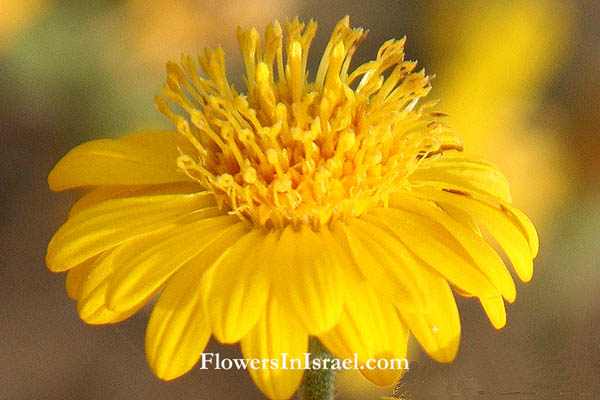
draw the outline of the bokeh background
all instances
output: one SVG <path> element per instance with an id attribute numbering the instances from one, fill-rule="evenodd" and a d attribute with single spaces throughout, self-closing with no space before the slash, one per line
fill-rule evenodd
<path id="1" fill-rule="evenodd" d="M 222 44 L 228 55 L 229 77 L 241 87 L 240 61 L 235 36 L 236 26 L 263 28 L 271 19 L 314 18 L 321 24 L 311 60 L 315 65 L 336 20 L 350 14 L 351 24 L 371 30 L 353 65 L 373 57 L 383 40 L 408 35 L 407 54 L 435 75 L 433 95 L 466 140 L 466 151 L 495 161 L 510 178 L 515 204 L 529 213 L 539 230 L 541 249 L 532 283 L 519 285 L 517 302 L 509 307 L 507 327 L 495 332 L 474 300 L 460 300 L 463 334 L 460 352 L 454 365 L 435 365 L 414 345 L 409 358 L 415 362 L 396 392 L 408 398 L 600 399 L 600 129 L 600 2 L 593 0 L 564 1 L 543 0 L 429 1 L 229 0 L 122 0 L 116 1 L 0 0 L 0 158 L 1 162 L 0 319 L 0 399 L 261 399 L 247 372 L 195 371 L 169 384 L 155 378 L 145 363 L 143 342 L 147 312 L 115 326 L 89 326 L 78 320 L 75 305 L 64 292 L 64 275 L 52 275 L 44 266 L 45 245 L 64 219 L 77 193 L 50 193 L 45 179 L 53 164 L 73 146 L 90 139 L 116 136 L 146 128 L 169 128 L 168 121 L 154 109 L 153 96 L 165 81 L 164 61 L 199 52 L 205 47 Z M 338 377 L 338 399 L 376 399 L 393 393 L 392 388 L 378 389 L 351 371 Z M 239 357 L 239 348 L 211 342 L 208 351 Z"/>

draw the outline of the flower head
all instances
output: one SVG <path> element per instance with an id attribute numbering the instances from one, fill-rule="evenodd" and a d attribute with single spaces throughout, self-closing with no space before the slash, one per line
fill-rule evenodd
<path id="1" fill-rule="evenodd" d="M 286 59 L 284 64 L 282 27 L 276 23 L 267 28 L 263 53 L 258 32 L 237 30 L 247 72 L 248 94 L 240 94 L 226 81 L 224 52 L 207 50 L 198 60 L 208 80 L 199 76 L 195 62 L 191 57 L 182 57 L 181 67 L 173 63 L 167 64 L 168 78 L 163 95 L 185 110 L 186 117 L 175 114 L 163 98 L 157 97 L 158 110 L 170 117 L 179 130 L 194 146 L 194 151 L 177 159 L 180 169 L 213 193 L 235 213 L 253 224 L 273 228 L 306 224 L 316 229 L 338 219 L 359 216 L 375 206 L 388 203 L 389 195 L 402 190 L 420 160 L 444 149 L 461 148 L 460 139 L 439 121 L 440 115 L 426 111 L 430 104 L 416 108 L 417 102 L 430 91 L 430 82 L 424 71 L 414 72 L 417 63 L 404 60 L 404 40 L 391 40 L 382 45 L 376 60 L 349 72 L 350 61 L 358 45 L 366 35 L 362 29 L 351 29 L 346 18 L 337 24 L 323 56 L 314 80 L 310 82 L 306 69 L 309 48 L 318 26 L 312 21 L 305 26 L 297 20 L 287 24 Z M 390 70 L 388 78 L 382 75 Z"/>
<path id="2" fill-rule="evenodd" d="M 203 76 L 192 58 L 183 56 L 180 65 L 167 63 L 167 84 L 157 100 L 158 109 L 172 120 L 178 132 L 143 132 L 118 139 L 89 142 L 70 151 L 48 176 L 51 189 L 58 190 L 89 185 L 93 188 L 74 205 L 67 221 L 49 243 L 47 262 L 51 271 L 68 271 L 67 292 L 78 301 L 79 315 L 89 323 L 115 323 L 132 315 L 160 291 L 147 329 L 146 346 L 149 363 L 159 378 L 172 379 L 185 373 L 197 362 L 211 334 L 224 343 L 240 342 L 245 358 L 275 359 L 299 357 L 307 350 L 309 336 L 315 336 L 339 358 L 352 358 L 355 352 L 361 364 L 372 358 L 404 358 L 410 330 L 430 356 L 441 362 L 452 362 L 457 352 L 461 327 L 452 289 L 460 295 L 478 297 L 495 328 L 505 325 L 504 299 L 512 303 L 516 294 L 515 285 L 499 254 L 482 235 L 480 228 L 486 229 L 508 256 L 518 276 L 526 282 L 532 276 L 532 260 L 537 251 L 537 233 L 525 215 L 511 205 L 507 181 L 490 163 L 460 157 L 463 142 L 443 121 L 442 113 L 431 111 L 432 103 L 418 104 L 431 89 L 424 71 L 415 72 L 416 63 L 404 60 L 404 40 L 390 40 L 381 47 L 375 60 L 350 70 L 351 58 L 366 34 L 360 29 L 350 29 L 347 17 L 336 25 L 314 78 L 306 71 L 309 46 L 316 32 L 316 23 L 287 22 L 285 44 L 281 27 L 277 22 L 267 27 L 263 44 L 256 30 L 237 31 L 246 69 L 247 94 L 238 93 L 226 78 L 223 50 L 207 50 L 198 60 Z M 271 398 L 290 398 L 302 377 L 302 370 L 266 369 L 250 370 L 257 385 Z M 393 384 L 401 371 L 363 369 L 364 375 L 379 385 Z"/>

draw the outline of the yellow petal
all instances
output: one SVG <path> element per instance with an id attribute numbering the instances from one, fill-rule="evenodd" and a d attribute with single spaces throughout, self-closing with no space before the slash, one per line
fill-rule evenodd
<path id="1" fill-rule="evenodd" d="M 180 153 L 178 148 L 188 149 L 190 145 L 181 135 L 175 132 L 161 131 L 150 131 L 137 133 L 117 139 L 101 139 L 82 144 L 69 151 L 56 165 L 48 176 L 48 182 L 51 189 L 57 191 L 83 186 L 140 185 L 157 184 L 190 180 L 186 175 L 177 169 L 177 159 Z"/>
<path id="2" fill-rule="evenodd" d="M 146 353 L 149 364 L 156 375 L 162 379 L 168 380 L 176 378 L 188 372 L 195 364 L 203 351 L 210 336 L 210 327 L 202 305 L 202 297 L 200 289 L 200 280 L 206 269 L 220 257 L 232 243 L 240 239 L 247 231 L 238 227 L 245 225 L 240 222 L 237 227 L 229 229 L 229 234 L 215 241 L 196 257 L 191 260 L 169 279 L 155 305 L 149 321 L 146 333 Z"/>
<path id="3" fill-rule="evenodd" d="M 457 294 L 463 297 L 470 298 L 474 297 L 474 295 L 461 289 L 458 287 L 454 286 L 453 289 Z"/>
<path id="4" fill-rule="evenodd" d="M 425 283 L 414 272 L 413 265 L 415 261 L 411 255 L 393 236 L 370 224 L 366 223 L 360 219 L 349 219 L 346 224 L 340 222 L 334 225 L 333 233 L 340 243 L 345 243 L 350 251 L 354 261 L 363 275 L 371 284 L 379 294 L 395 304 L 415 310 L 424 309 L 428 300 L 423 294 L 427 290 L 422 287 Z"/>
<path id="5" fill-rule="evenodd" d="M 509 183 L 502 173 L 492 164 L 486 161 L 470 159 L 443 155 L 442 157 L 423 160 L 418 169 L 413 172 L 409 178 L 411 183 L 416 184 L 423 182 L 427 182 L 430 186 L 443 187 L 448 184 L 460 188 L 465 191 L 477 193 L 489 197 L 497 198 L 508 202 L 511 201 Z"/>
<path id="6" fill-rule="evenodd" d="M 329 246 L 335 246 L 327 227 L 316 233 L 307 226 L 303 224 L 297 232 L 290 225 L 284 229 L 275 250 L 272 272 L 274 294 L 289 311 L 296 315 L 305 326 L 306 330 L 312 334 L 322 333 L 332 328 L 338 321 L 342 310 L 344 298 L 344 276 L 339 261 L 335 256 L 336 252 L 331 250 Z"/>
<path id="7" fill-rule="evenodd" d="M 479 223 L 485 227 L 504 250 L 509 258 L 517 274 L 521 280 L 526 282 L 530 280 L 533 273 L 532 250 L 527 239 L 528 237 L 521 224 L 514 218 L 502 209 L 460 193 L 451 193 L 446 191 L 442 191 L 427 187 L 414 188 L 414 192 L 441 204 L 447 204 L 459 208 L 475 217 Z"/>
<path id="8" fill-rule="evenodd" d="M 115 265 L 113 256 L 114 251 L 108 251 L 99 256 L 89 268 L 79 291 L 78 302 L 77 306 L 80 317 L 86 322 L 90 324 L 101 324 L 116 323 L 128 318 L 145 305 L 150 299 L 154 293 L 152 293 L 146 298 L 139 302 L 132 308 L 119 312 L 109 309 L 106 305 L 106 293 L 109 281 L 115 270 Z"/>
<path id="9" fill-rule="evenodd" d="M 421 272 L 421 279 L 426 280 L 430 289 L 429 293 L 431 306 L 428 310 L 421 312 L 414 312 L 408 309 L 398 308 L 399 313 L 415 337 L 427 353 L 436 361 L 446 363 L 453 361 L 457 353 L 460 341 L 460 318 L 453 294 L 446 280 L 436 272 L 423 265 Z"/>
<path id="10" fill-rule="evenodd" d="M 494 297 L 484 298 L 479 298 L 481 304 L 483 308 L 494 328 L 499 329 L 503 328 L 506 323 L 506 312 L 503 299 L 499 295 Z"/>
<path id="11" fill-rule="evenodd" d="M 364 216 L 366 220 L 387 228 L 389 233 L 395 236 L 400 240 L 419 258 L 441 274 L 455 285 L 466 291 L 476 295 L 489 296 L 495 295 L 500 292 L 481 271 L 452 235 L 436 222 L 413 213 L 398 209 L 384 212 L 385 218 L 373 216 Z"/>
<path id="12" fill-rule="evenodd" d="M 127 194 L 135 191 L 135 187 L 129 186 L 108 186 L 104 187 L 98 187 L 93 189 L 86 193 L 75 202 L 69 211 L 68 219 L 73 217 L 82 211 L 100 203 L 104 201 L 116 198 L 125 197 Z"/>
<path id="13" fill-rule="evenodd" d="M 461 245 L 473 262 L 468 264 L 475 266 L 500 292 L 508 301 L 513 302 L 516 296 L 516 290 L 514 282 L 503 261 L 494 249 L 475 231 L 469 225 L 470 221 L 457 220 L 449 215 L 444 211 L 429 202 L 421 200 L 405 194 L 397 194 L 390 199 L 390 206 L 401 210 L 405 214 L 397 213 L 395 209 L 375 209 L 372 213 L 391 223 L 392 219 L 402 220 L 407 213 L 414 213 L 426 219 L 427 223 L 420 227 L 424 235 L 429 235 L 430 227 L 434 227 L 435 230 L 443 230 Z"/>
<path id="14" fill-rule="evenodd" d="M 264 310 L 269 294 L 270 281 L 269 276 L 270 258 L 275 248 L 279 233 L 275 232 L 266 233 L 256 228 L 230 247 L 227 253 L 218 259 L 202 277 L 201 288 L 205 308 L 213 334 L 220 341 L 224 343 L 233 343 L 239 341 L 254 325 Z"/>
<path id="15" fill-rule="evenodd" d="M 178 182 L 180 183 L 158 185 L 142 186 L 105 186 L 94 188 L 81 197 L 72 207 L 69 212 L 69 219 L 82 211 L 107 200 L 119 198 L 146 195 L 180 194 L 185 193 L 189 194 L 204 191 L 196 182 Z"/>
<path id="16" fill-rule="evenodd" d="M 395 267 L 392 272 L 402 271 L 406 274 L 409 270 L 415 278 L 410 278 L 406 275 L 400 278 L 391 274 L 387 277 L 381 277 L 381 282 L 369 281 L 380 295 L 386 295 L 374 285 L 393 279 L 398 284 L 403 283 L 404 287 L 396 286 L 396 292 L 404 292 L 408 290 L 416 291 L 415 296 L 422 299 L 418 308 L 406 301 L 393 302 L 404 320 L 417 339 L 431 357 L 440 362 L 451 362 L 454 358 L 458 349 L 460 338 L 460 323 L 458 311 L 452 292 L 446 280 L 434 270 L 417 259 L 411 257 L 409 252 L 403 251 L 404 247 L 390 232 L 383 232 L 375 225 L 362 222 L 363 227 L 367 227 L 366 234 L 361 239 L 366 246 L 367 242 L 370 250 L 384 244 L 387 255 L 386 262 Z M 376 260 L 384 260 L 384 251 L 373 257 L 363 261 L 365 265 Z M 405 264 L 394 264 L 392 260 L 402 260 Z"/>
<path id="17" fill-rule="evenodd" d="M 71 218 L 56 232 L 49 244 L 46 256 L 46 261 L 49 269 L 55 272 L 59 272 L 69 269 L 98 254 L 141 234 L 152 232 L 194 211 L 214 204 L 212 196 L 206 192 L 194 194 L 186 194 L 151 196 L 146 196 L 109 200 L 98 204 L 85 210 Z"/>
<path id="18" fill-rule="evenodd" d="M 421 188 L 425 188 L 426 191 L 434 188 L 445 192 L 466 195 L 470 197 L 484 202 L 488 204 L 497 204 L 507 216 L 511 218 L 516 226 L 520 229 L 527 240 L 530 248 L 531 256 L 533 259 L 537 255 L 539 248 L 539 242 L 536 230 L 534 226 L 527 216 L 508 202 L 501 199 L 479 194 L 473 191 L 470 191 L 460 186 L 450 184 L 438 185 L 427 182 L 420 186 L 414 186 L 415 191 L 417 191 Z"/>
<path id="19" fill-rule="evenodd" d="M 408 178 L 415 187 L 423 185 L 440 190 L 447 190 L 455 192 L 462 192 L 470 194 L 474 197 L 480 196 L 484 199 L 499 203 L 507 214 L 514 218 L 527 237 L 533 258 L 537 255 L 539 244 L 536 230 L 527 216 L 510 204 L 511 200 L 508 181 L 493 164 L 485 161 L 467 159 L 460 157 L 443 157 L 423 160 L 419 168 Z"/>
<path id="20" fill-rule="evenodd" d="M 419 199 L 421 201 L 428 201 L 434 204 L 438 207 L 444 210 L 449 216 L 467 226 L 475 233 L 479 236 L 483 237 L 481 230 L 478 225 L 476 219 L 470 214 L 458 208 L 446 204 L 442 206 L 433 202 L 429 200 Z"/>
<path id="21" fill-rule="evenodd" d="M 156 375 L 161 379 L 168 380 L 174 379 L 186 373 L 196 364 L 210 337 L 210 328 L 203 312 L 198 292 L 192 291 L 177 292 L 165 289 L 154 307 L 148 325 L 146 333 L 146 353 L 149 364 Z M 188 282 L 191 287 L 192 282 Z"/>
<path id="22" fill-rule="evenodd" d="M 114 258 L 118 267 L 110 280 L 106 299 L 108 307 L 116 311 L 128 309 L 161 287 L 171 275 L 187 262 L 200 253 L 212 242 L 221 239 L 222 235 L 232 234 L 227 228 L 240 221 L 238 217 L 231 215 L 218 215 L 222 212 L 214 206 L 192 214 L 187 218 L 163 229 L 155 234 L 144 236 L 119 246 L 115 251 Z"/>
<path id="23" fill-rule="evenodd" d="M 81 291 L 81 288 L 87 277 L 97 258 L 92 258 L 73 268 L 68 271 L 65 283 L 67 293 L 72 299 L 77 300 Z"/>
<path id="24" fill-rule="evenodd" d="M 521 229 L 525 234 L 527 238 L 531 252 L 531 257 L 534 258 L 537 256 L 539 249 L 539 241 L 536 229 L 531 221 L 523 212 L 509 204 L 502 201 L 501 207 L 505 213 L 506 213 L 510 216 L 520 225 Z"/>
<path id="25" fill-rule="evenodd" d="M 268 301 L 266 310 L 253 328 L 241 341 L 241 347 L 244 358 L 261 360 L 266 359 L 276 361 L 278 369 L 269 364 L 267 368 L 249 368 L 250 375 L 263 393 L 271 399 L 288 399 L 294 394 L 301 381 L 303 373 L 303 369 L 293 368 L 283 369 L 284 362 L 283 358 L 285 353 L 286 366 L 290 366 L 289 362 L 293 359 L 304 360 L 304 355 L 308 350 L 308 335 L 300 323 L 272 296 Z"/>
<path id="26" fill-rule="evenodd" d="M 408 335 L 408 329 L 400 319 L 395 308 L 376 294 L 372 286 L 365 280 L 360 281 L 357 276 L 352 282 L 352 286 L 348 288 L 352 295 L 347 297 L 341 319 L 334 329 L 318 337 L 323 344 L 340 359 L 353 359 L 356 353 L 361 373 L 376 385 L 385 386 L 393 384 L 400 376 L 404 370 L 396 368 L 378 369 L 368 369 L 377 365 L 371 360 L 367 366 L 366 364 L 370 359 L 374 360 L 385 359 L 389 362 L 400 362 L 393 359 L 401 360 L 406 358 Z"/>

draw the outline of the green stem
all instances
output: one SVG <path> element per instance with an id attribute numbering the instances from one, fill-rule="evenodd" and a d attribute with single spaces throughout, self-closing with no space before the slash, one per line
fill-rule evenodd
<path id="1" fill-rule="evenodd" d="M 323 368 L 319 369 L 309 369 L 305 370 L 302 382 L 298 394 L 299 400 L 333 400 L 334 396 L 334 386 L 336 375 L 336 370 L 329 368 Z M 309 351 L 311 355 L 311 363 L 313 359 L 331 359 L 335 357 L 330 354 L 316 338 L 311 338 L 309 344 Z M 320 364 L 323 365 L 322 361 Z"/>

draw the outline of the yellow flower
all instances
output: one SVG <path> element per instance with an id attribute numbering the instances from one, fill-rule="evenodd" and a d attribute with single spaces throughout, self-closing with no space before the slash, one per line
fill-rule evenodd
<path id="1" fill-rule="evenodd" d="M 457 129 L 467 144 L 466 153 L 478 155 L 494 161 L 511 181 L 511 191 L 515 200 L 536 222 L 538 229 L 543 229 L 570 191 L 569 162 L 562 141 L 567 134 L 560 129 L 565 125 L 560 108 L 543 101 L 541 95 L 549 90 L 549 84 L 561 67 L 560 59 L 568 59 L 569 40 L 573 33 L 572 18 L 574 10 L 571 2 L 548 0 L 528 0 L 467 2 L 459 10 L 445 1 L 435 1 L 432 10 L 433 23 L 427 25 L 430 53 L 441 55 L 435 66 L 437 77 L 435 89 L 442 100 L 444 111 L 450 115 L 448 123 Z M 459 20 L 449 26 L 446 22 L 450 18 Z M 523 171 L 527 171 L 527 178 L 515 179 L 523 175 Z M 544 125 L 533 120 L 537 118 L 544 120 Z M 531 190 L 532 181 L 536 186 L 536 190 Z"/>
<path id="2" fill-rule="evenodd" d="M 51 1 L 47 0 L 27 0 L 18 2 L 11 0 L 0 0 L 0 27 L 0 53 L 11 49 L 13 44 L 19 33 L 34 23 L 50 5 Z"/>
<path id="3" fill-rule="evenodd" d="M 351 359 L 356 352 L 360 364 L 371 358 L 405 358 L 409 329 L 431 357 L 440 362 L 451 362 L 457 353 L 461 326 L 452 288 L 461 295 L 477 297 L 496 329 L 505 325 L 504 301 L 515 301 L 515 284 L 498 253 L 480 232 L 481 227 L 501 246 L 522 281 L 530 280 L 538 244 L 535 229 L 525 215 L 511 205 L 507 180 L 490 163 L 461 157 L 462 141 L 442 122 L 443 114 L 431 111 L 432 103 L 417 104 L 431 89 L 424 71 L 415 72 L 416 62 L 404 61 L 404 40 L 390 40 L 381 47 L 376 59 L 350 71 L 350 59 L 365 35 L 362 29 L 351 29 L 347 17 L 336 25 L 314 78 L 310 78 L 306 69 L 309 46 L 316 32 L 316 23 L 287 22 L 285 44 L 279 23 L 267 27 L 262 45 L 255 29 L 237 32 L 246 68 L 248 94 L 240 94 L 227 82 L 223 50 L 207 50 L 197 60 L 206 77 L 200 76 L 193 58 L 183 56 L 180 65 L 167 63 L 167 84 L 157 100 L 158 109 L 172 120 L 178 132 L 142 132 L 114 140 L 97 140 L 76 147 L 55 166 L 48 179 L 52 190 L 92 187 L 73 207 L 67 221 L 53 237 L 48 247 L 47 264 L 52 271 L 67 271 L 67 292 L 76 300 L 81 317 L 91 324 L 114 323 L 131 316 L 160 291 L 147 328 L 146 349 L 150 366 L 161 379 L 174 379 L 195 366 L 211 334 L 223 343 L 240 342 L 245 358 L 300 358 L 307 349 L 309 336 L 318 337 L 335 356 Z M 249 371 L 260 389 L 271 398 L 292 397 L 301 379 L 302 370 L 259 369 Z M 390 385 L 398 378 L 400 370 L 360 370 L 377 385 Z"/>

